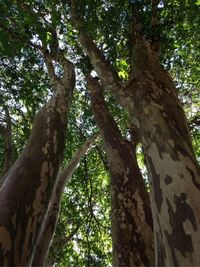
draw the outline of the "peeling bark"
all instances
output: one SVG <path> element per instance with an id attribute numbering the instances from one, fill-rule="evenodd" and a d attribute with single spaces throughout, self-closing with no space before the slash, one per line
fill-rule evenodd
<path id="1" fill-rule="evenodd" d="M 88 77 L 87 81 L 91 94 L 91 102 L 96 122 L 100 130 L 108 160 L 109 168 L 111 175 L 111 187 L 112 213 L 111 217 L 112 223 L 113 257 L 113 266 L 118 267 L 149 266 L 154 266 L 154 252 L 153 225 L 149 197 L 145 187 L 144 181 L 138 166 L 135 152 L 132 144 L 123 138 L 115 122 L 107 108 L 98 82 L 93 79 Z"/>
<path id="2" fill-rule="evenodd" d="M 9 172 L 0 190 L 0 265 L 5 266 L 28 266 L 31 264 L 39 232 L 48 206 L 52 191 L 62 159 L 65 142 L 66 130 L 66 122 L 67 114 L 71 100 L 72 92 L 75 82 L 75 77 L 73 64 L 66 60 L 69 68 L 63 67 L 65 72 L 64 77 L 68 77 L 67 83 L 64 84 L 62 79 L 56 78 L 51 76 L 52 66 L 48 65 L 49 75 L 55 92 L 52 98 L 36 115 L 30 137 L 25 148 Z"/>
<path id="3" fill-rule="evenodd" d="M 134 52 L 138 59 L 133 62 L 134 74 L 133 81 L 126 89 L 129 99 L 127 98 L 126 104 L 130 114 L 135 116 L 137 130 L 142 141 L 149 175 L 151 181 L 153 210 L 153 214 L 155 229 L 155 234 L 157 237 L 157 251 L 162 242 L 162 256 L 157 253 L 157 265 L 170 266 L 198 266 L 200 263 L 199 249 L 200 227 L 199 223 L 200 219 L 200 207 L 198 204 L 200 185 L 200 176 L 199 167 L 195 159 L 188 127 L 183 110 L 176 95 L 176 89 L 168 73 L 162 69 L 153 52 L 149 48 L 147 41 L 142 40 L 135 47 Z"/>
<path id="4" fill-rule="evenodd" d="M 57 224 L 60 208 L 60 204 L 62 195 L 65 185 L 73 174 L 80 162 L 82 156 L 87 153 L 88 150 L 94 141 L 94 138 L 90 138 L 92 139 L 86 141 L 82 148 L 77 151 L 74 155 L 71 160 L 63 169 L 58 175 L 54 186 L 52 195 L 51 200 L 49 204 L 48 211 L 41 229 L 39 238 L 32 266 L 46 266 L 46 262 L 48 253 L 54 233 Z"/>
<path id="5" fill-rule="evenodd" d="M 79 40 L 84 50 L 89 57 L 100 79 L 116 97 L 121 105 L 127 109 L 133 121 L 144 150 L 148 173 L 150 178 L 152 194 L 152 204 L 156 242 L 156 265 L 161 266 L 196 266 L 200 265 L 199 243 L 200 233 L 200 206 L 198 205 L 200 185 L 200 172 L 199 167 L 194 155 L 189 131 L 184 112 L 178 99 L 175 86 L 167 71 L 163 70 L 158 60 L 158 50 L 154 51 L 151 43 L 145 40 L 143 36 L 138 36 L 133 45 L 133 49 L 131 55 L 131 76 L 126 86 L 121 85 L 117 78 L 115 82 L 115 74 L 106 67 L 109 63 L 105 64 L 105 59 L 87 34 L 81 29 L 79 29 Z M 181 219 L 177 216 L 178 208 L 175 199 L 179 198 L 184 195 L 185 197 L 181 201 L 190 206 L 191 210 L 189 218 L 185 215 Z M 182 228 L 182 234 L 178 233 L 177 222 Z M 197 228 L 190 222 L 195 218 Z M 176 236 L 176 242 L 174 242 L 173 236 Z M 190 243 L 186 242 L 185 236 L 190 236 L 186 238 Z M 172 208 L 168 206 L 167 202 L 171 204 Z M 182 212 L 187 212 L 182 208 Z"/>

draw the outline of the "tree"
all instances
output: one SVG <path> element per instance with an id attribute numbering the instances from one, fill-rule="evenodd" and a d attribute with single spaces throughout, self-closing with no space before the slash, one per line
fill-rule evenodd
<path id="1" fill-rule="evenodd" d="M 43 222 L 48 205 L 51 198 L 51 194 L 62 159 L 64 147 L 66 127 L 66 117 L 72 97 L 72 92 L 74 87 L 75 79 L 73 64 L 65 58 L 62 53 L 57 54 L 57 59 L 63 68 L 64 72 L 63 78 L 57 78 L 52 62 L 52 56 L 41 48 L 45 58 L 52 86 L 55 90 L 54 95 L 50 101 L 37 113 L 29 140 L 24 150 L 6 176 L 2 185 L 0 197 L 1 199 L 1 254 L 0 261 L 2 265 L 20 265 L 25 266 L 31 264 L 35 244 L 37 241 L 40 230 L 40 226 Z"/>
<path id="2" fill-rule="evenodd" d="M 76 1 L 62 1 L 33 2 L 27 1 L 17 1 L 1 2 L 2 16 L 0 20 L 1 33 L 3 37 L 1 42 L 2 58 L 29 57 L 35 53 L 42 63 L 45 61 L 52 87 L 55 91 L 51 101 L 40 111 L 36 117 L 32 133 L 25 149 L 12 168 L 8 171 L 0 192 L 1 205 L 0 218 L 2 235 L 1 244 L 1 263 L 5 265 L 14 264 L 30 264 L 34 255 L 34 245 L 38 238 L 40 230 L 37 223 L 42 225 L 52 193 L 64 150 L 65 137 L 63 133 L 66 126 L 65 117 L 71 98 L 71 90 L 74 86 L 73 64 L 66 60 L 66 55 L 77 67 L 78 71 L 95 70 L 103 86 L 108 89 L 128 112 L 143 148 L 145 162 L 148 172 L 154 228 L 156 257 L 156 265 L 199 265 L 199 209 L 198 205 L 199 185 L 199 167 L 194 155 L 189 129 L 182 106 L 179 101 L 175 85 L 168 72 L 161 64 L 172 67 L 172 73 L 178 72 L 177 80 L 179 89 L 182 75 L 181 65 L 186 65 L 187 74 L 184 82 L 186 87 L 192 81 L 194 90 L 199 87 L 195 84 L 197 67 L 191 60 L 189 56 L 183 54 L 184 49 L 192 51 L 198 57 L 197 49 L 199 37 L 196 33 L 197 29 L 199 2 L 183 1 L 182 5 L 176 1 L 162 2 L 154 0 L 150 3 L 146 1 L 133 1 L 121 3 L 121 1 L 95 2 L 87 0 L 78 5 Z M 32 209 L 25 209 L 24 205 L 32 206 L 40 189 L 44 184 L 47 199 L 39 201 L 41 212 L 35 211 L 39 218 L 34 217 L 35 227 L 31 227 L 33 234 L 26 232 L 19 232 L 19 227 L 14 229 L 12 225 L 15 221 L 26 226 L 33 216 Z M 24 243 L 22 255 L 19 247 L 19 253 L 14 255 L 14 246 L 11 242 L 11 236 L 13 241 Z M 59 132 L 58 145 L 59 149 L 54 154 L 50 144 L 55 143 L 55 131 Z M 42 165 L 47 170 L 53 161 L 52 169 L 54 173 L 44 171 L 42 181 L 48 180 L 48 184 L 40 183 Z M 190 62 L 193 67 L 193 72 L 189 72 L 187 66 Z M 172 35 L 176 36 L 175 47 L 171 41 Z M 198 124 L 194 116 L 191 120 L 197 128 Z M 23 240 L 30 241 L 30 247 L 25 248 L 26 244 Z M 77 44 L 77 37 L 86 56 Z M 195 33 L 195 38 L 191 35 L 187 36 L 187 32 Z M 188 73 L 193 73 L 192 79 L 188 79 Z M 88 177 L 87 163 L 85 169 Z M 108 14 L 115 14 L 112 18 Z M 108 16 L 111 23 L 107 23 Z M 182 93 L 182 100 L 186 98 Z M 171 29 L 166 29 L 169 24 Z M 160 25 L 158 18 L 160 14 Z M 12 199 L 9 192 L 13 194 Z M 18 233 L 17 238 L 13 238 Z M 81 77 L 80 73 L 76 76 Z"/>
<path id="3" fill-rule="evenodd" d="M 154 256 L 153 227 L 150 202 L 148 193 L 136 159 L 135 149 L 133 145 L 124 138 L 122 136 L 115 122 L 107 108 L 103 96 L 102 89 L 95 78 L 88 76 L 87 79 L 88 88 L 90 89 L 91 97 L 91 102 L 96 122 L 100 130 L 108 160 L 109 168 L 111 175 L 111 189 L 112 211 L 111 217 L 113 250 L 113 266 L 152 266 L 154 263 Z"/>
<path id="4" fill-rule="evenodd" d="M 132 118 L 140 139 L 142 143 L 147 165 L 152 191 L 152 207 L 155 231 L 157 256 L 156 261 L 156 265 L 184 265 L 199 264 L 198 247 L 198 231 L 199 211 L 196 203 L 199 193 L 199 167 L 194 155 L 189 131 L 183 110 L 179 102 L 174 84 L 168 73 L 162 68 L 158 59 L 159 52 L 158 39 L 148 41 L 143 34 L 142 30 L 141 9 L 137 4 L 133 4 L 133 22 L 131 36 L 131 70 L 129 83 L 125 86 L 123 86 L 112 66 L 104 57 L 92 40 L 85 31 L 79 20 L 76 3 L 72 0 L 72 8 L 73 20 L 79 32 L 79 40 L 83 48 L 89 57 L 98 75 L 106 87 L 117 97 L 120 102 L 128 111 Z M 157 26 L 157 11 L 152 12 L 152 28 Z M 158 2 L 153 0 L 153 11 L 157 8 Z M 185 226 L 185 220 L 189 220 L 189 225 Z M 184 256 L 190 254 L 190 260 Z M 187 213 L 182 212 L 187 209 Z"/>

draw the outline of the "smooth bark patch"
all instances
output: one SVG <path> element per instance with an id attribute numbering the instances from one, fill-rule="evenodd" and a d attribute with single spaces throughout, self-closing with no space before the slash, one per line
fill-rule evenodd
<path id="1" fill-rule="evenodd" d="M 161 208 L 163 201 L 163 197 L 161 188 L 160 183 L 160 175 L 157 174 L 152 161 L 150 157 L 149 160 L 148 158 L 150 166 L 152 173 L 152 179 L 154 191 L 155 192 L 154 196 L 156 204 L 157 207 L 159 212 L 161 212 Z"/>

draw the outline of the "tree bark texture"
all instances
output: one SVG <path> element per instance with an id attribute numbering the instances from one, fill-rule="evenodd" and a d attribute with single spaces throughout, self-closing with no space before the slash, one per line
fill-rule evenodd
<path id="1" fill-rule="evenodd" d="M 91 100 L 93 112 L 103 140 L 109 166 L 109 170 L 111 175 L 111 187 L 112 213 L 111 217 L 112 225 L 113 257 L 113 266 L 118 267 L 149 266 L 154 266 L 154 251 L 153 228 L 153 224 L 149 196 L 145 188 L 145 184 L 138 165 L 133 145 L 122 136 L 114 120 L 107 107 L 100 87 L 98 83 L 94 78 L 88 77 L 87 80 L 91 95 Z"/>
<path id="2" fill-rule="evenodd" d="M 63 80 L 54 77 L 49 73 L 52 84 L 55 91 L 54 95 L 50 101 L 36 114 L 31 135 L 25 148 L 9 172 L 0 190 L 0 266 L 30 266 L 34 253 L 35 247 L 43 220 L 49 203 L 53 187 L 61 163 L 65 144 L 67 111 L 68 111 L 75 82 L 75 77 L 73 65 L 66 61 L 68 68 L 64 67 L 65 74 Z"/>
<path id="3" fill-rule="evenodd" d="M 47 257 L 51 243 L 57 223 L 59 214 L 61 197 L 66 183 L 67 183 L 79 164 L 82 156 L 87 153 L 88 150 L 94 141 L 94 138 L 90 138 L 92 139 L 87 140 L 83 146 L 83 147 L 78 150 L 74 155 L 69 163 L 63 169 L 57 177 L 56 182 L 54 186 L 52 196 L 49 204 L 48 211 L 45 218 L 40 234 L 38 241 L 36 250 L 32 266 L 46 266 Z"/>
<path id="4" fill-rule="evenodd" d="M 137 130 L 144 149 L 147 167 L 151 183 L 154 225 L 156 240 L 156 264 L 159 266 L 164 265 L 181 266 L 200 265 L 199 247 L 200 229 L 200 206 L 198 205 L 199 199 L 200 182 L 199 167 L 194 156 L 189 131 L 183 110 L 176 95 L 176 90 L 172 81 L 167 72 L 163 70 L 158 62 L 149 48 L 148 43 L 142 41 L 135 46 L 133 68 L 134 75 L 126 87 L 121 87 L 118 98 L 123 106 L 127 108 Z"/>
<path id="5" fill-rule="evenodd" d="M 196 266 L 200 265 L 199 245 L 200 231 L 200 208 L 199 204 L 200 176 L 199 167 L 195 159 L 190 136 L 184 112 L 177 97 L 175 86 L 168 73 L 164 71 L 151 50 L 148 43 L 143 40 L 139 40 L 134 47 L 133 68 L 133 75 L 132 80 L 125 90 L 127 96 L 123 101 L 129 111 L 130 116 L 135 118 L 133 119 L 143 145 L 149 175 L 151 183 L 152 195 L 153 214 L 157 244 L 157 265 L 172 266 Z"/>
<path id="6" fill-rule="evenodd" d="M 161 266 L 200 266 L 199 244 L 200 232 L 200 207 L 199 203 L 200 179 L 200 172 L 199 167 L 194 155 L 189 131 L 184 112 L 177 97 L 175 86 L 167 71 L 163 70 L 158 60 L 158 56 L 153 50 L 150 43 L 140 36 L 134 41 L 132 55 L 132 69 L 130 81 L 126 85 L 120 84 L 119 78 L 115 79 L 116 75 L 110 64 L 103 56 L 97 48 L 94 43 L 85 32 L 83 28 L 79 28 L 79 40 L 83 48 L 90 59 L 99 77 L 104 84 L 117 98 L 120 104 L 127 109 L 131 117 L 136 128 L 144 150 L 148 173 L 150 179 L 152 195 L 152 205 L 156 243 L 156 265 Z"/>

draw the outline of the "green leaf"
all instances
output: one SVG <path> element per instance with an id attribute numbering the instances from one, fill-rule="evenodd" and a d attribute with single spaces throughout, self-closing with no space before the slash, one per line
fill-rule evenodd
<path id="1" fill-rule="evenodd" d="M 46 32 L 46 41 L 47 43 L 51 42 L 52 38 L 52 34 L 50 32 Z"/>

